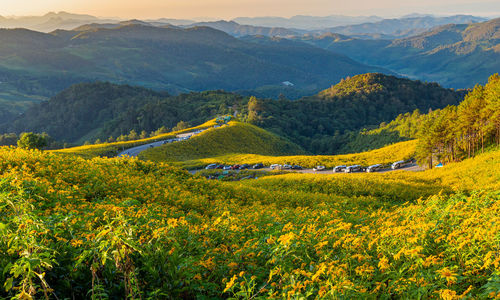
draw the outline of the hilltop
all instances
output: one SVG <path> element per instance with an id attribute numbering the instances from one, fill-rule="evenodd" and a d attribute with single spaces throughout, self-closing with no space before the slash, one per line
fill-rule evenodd
<path id="1" fill-rule="evenodd" d="M 248 124 L 235 121 L 231 121 L 229 124 L 219 128 L 210 129 L 185 141 L 164 145 L 160 147 L 149 149 L 140 153 L 139 157 L 142 159 L 167 162 L 176 164 L 184 161 L 207 158 L 225 155 L 250 154 L 271 155 L 304 154 L 305 152 L 301 147 L 289 141 L 258 127 Z"/>

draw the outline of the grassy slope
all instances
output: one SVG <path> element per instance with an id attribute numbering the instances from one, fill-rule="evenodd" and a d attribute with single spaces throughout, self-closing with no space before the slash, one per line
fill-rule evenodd
<path id="1" fill-rule="evenodd" d="M 305 190 L 336 194 L 340 191 L 346 191 L 351 195 L 355 195 L 359 189 L 370 195 L 378 195 L 385 194 L 390 198 L 400 199 L 402 197 L 408 200 L 414 200 L 425 195 L 437 194 L 440 190 L 449 191 L 463 191 L 467 192 L 475 190 L 500 190 L 500 150 L 494 150 L 457 163 L 453 163 L 440 168 L 436 168 L 420 172 L 413 172 L 399 171 L 387 173 L 376 173 L 370 174 L 362 173 L 346 175 L 342 173 L 319 177 L 314 174 L 288 174 L 264 178 L 258 181 L 252 181 L 250 185 L 279 190 L 286 186 L 299 188 L 306 186 Z M 344 188 L 349 185 L 353 190 Z M 396 145 L 403 145 L 409 142 L 404 142 Z"/>
<path id="2" fill-rule="evenodd" d="M 300 147 L 287 140 L 258 127 L 249 124 L 232 121 L 227 126 L 208 130 L 186 141 L 165 145 L 161 147 L 150 149 L 141 153 L 139 157 L 143 159 L 155 161 L 164 161 L 176 164 L 182 164 L 186 161 L 198 160 L 206 158 L 224 155 L 252 154 L 271 155 L 284 155 L 289 154 L 306 153 Z"/>
<path id="3" fill-rule="evenodd" d="M 169 139 L 174 137 L 179 134 L 192 131 L 198 129 L 202 129 L 212 127 L 216 124 L 214 119 L 207 122 L 198 126 L 178 131 L 168 133 L 149 138 L 131 141 L 108 143 L 75 147 L 64 149 L 51 151 L 56 153 L 76 155 L 85 158 L 90 158 L 103 156 L 110 157 L 116 156 L 120 152 L 126 149 L 150 143 L 161 140 Z"/>
<path id="4" fill-rule="evenodd" d="M 277 164 L 286 164 L 299 165 L 310 168 L 319 165 L 324 165 L 329 168 L 331 168 L 337 165 L 350 164 L 370 165 L 380 163 L 385 164 L 389 164 L 395 161 L 412 158 L 414 154 L 416 145 L 416 140 L 412 140 L 391 145 L 371 151 L 353 154 L 337 155 L 301 155 L 285 156 L 250 154 L 237 154 L 233 153 L 208 157 L 200 157 L 194 158 L 190 155 L 184 160 L 174 162 L 175 165 L 181 166 L 187 168 L 198 168 L 211 163 L 230 164 L 236 164 L 247 163 L 249 164 L 262 163 L 266 165 Z M 156 149 L 151 149 L 144 153 L 143 158 L 155 160 L 153 156 L 147 155 Z"/>

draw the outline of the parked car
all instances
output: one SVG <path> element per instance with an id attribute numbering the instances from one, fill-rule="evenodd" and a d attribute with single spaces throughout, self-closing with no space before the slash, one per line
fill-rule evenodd
<path id="1" fill-rule="evenodd" d="M 400 168 L 404 166 L 405 162 L 406 161 L 402 160 L 400 161 L 395 162 L 391 165 L 391 169 L 394 170 Z"/>
<path id="2" fill-rule="evenodd" d="M 381 164 L 377 164 L 369 166 L 366 170 L 367 173 L 374 172 L 378 171 L 383 169 L 383 165 Z"/>
<path id="3" fill-rule="evenodd" d="M 285 164 L 281 167 L 284 169 L 291 169 L 292 167 L 292 166 L 288 164 Z"/>
<path id="4" fill-rule="evenodd" d="M 236 170 L 240 169 L 240 165 L 236 164 L 232 166 L 231 165 L 231 170 Z"/>
<path id="5" fill-rule="evenodd" d="M 270 166 L 271 170 L 282 169 L 282 165 L 278 164 L 273 164 Z"/>
<path id="6" fill-rule="evenodd" d="M 264 168 L 264 165 L 262 163 L 258 163 L 254 165 L 253 164 L 252 169 L 259 169 Z"/>
<path id="7" fill-rule="evenodd" d="M 320 165 L 315 167 L 314 166 L 313 171 L 317 172 L 315 171 L 322 171 L 326 170 L 325 166 Z"/>
<path id="8" fill-rule="evenodd" d="M 333 168 L 333 172 L 335 173 L 339 172 L 343 172 L 346 168 L 348 166 L 344 165 L 339 165 L 341 166 L 337 166 Z"/>
<path id="9" fill-rule="evenodd" d="M 248 169 L 250 166 L 247 164 L 242 164 L 239 169 L 241 169 L 239 170 Z"/>
<path id="10" fill-rule="evenodd" d="M 204 168 L 207 170 L 212 169 L 216 169 L 218 165 L 216 164 L 210 164 Z"/>
<path id="11" fill-rule="evenodd" d="M 363 171 L 363 168 L 359 165 L 354 165 L 346 167 L 344 171 L 345 173 L 349 173 Z"/>
<path id="12" fill-rule="evenodd" d="M 290 168 L 293 170 L 302 170 L 303 168 L 301 166 L 297 165 L 294 165 Z"/>
<path id="13" fill-rule="evenodd" d="M 231 170 L 232 167 L 230 166 L 225 166 L 221 169 L 226 170 Z"/>
<path id="14" fill-rule="evenodd" d="M 224 165 L 219 165 L 215 168 L 218 169 L 223 169 L 224 167 Z"/>

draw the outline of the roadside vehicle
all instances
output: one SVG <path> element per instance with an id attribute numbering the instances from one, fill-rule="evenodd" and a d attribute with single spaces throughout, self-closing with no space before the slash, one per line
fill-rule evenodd
<path id="1" fill-rule="evenodd" d="M 254 165 L 253 164 L 252 169 L 259 169 L 264 168 L 264 165 L 262 163 L 258 163 Z"/>
<path id="2" fill-rule="evenodd" d="M 293 170 L 302 170 L 303 168 L 301 166 L 297 165 L 294 165 L 290 168 Z"/>
<path id="3" fill-rule="evenodd" d="M 393 170 L 401 168 L 405 165 L 405 161 L 403 160 L 395 162 L 391 165 L 391 169 Z"/>
<path id="4" fill-rule="evenodd" d="M 339 172 L 343 172 L 346 168 L 348 166 L 344 165 L 339 165 L 341 166 L 337 166 L 333 168 L 333 172 L 335 173 Z"/>
<path id="5" fill-rule="evenodd" d="M 232 167 L 230 166 L 225 166 L 221 169 L 226 170 L 231 170 Z"/>
<path id="6" fill-rule="evenodd" d="M 250 166 L 247 164 L 242 164 L 239 169 L 241 169 L 239 170 L 248 169 Z"/>
<path id="7" fill-rule="evenodd" d="M 223 169 L 224 167 L 224 165 L 217 165 L 216 169 Z"/>
<path id="8" fill-rule="evenodd" d="M 353 166 L 349 166 L 345 168 L 344 172 L 346 173 L 350 173 L 363 171 L 363 168 L 359 165 L 351 165 Z"/>
<path id="9" fill-rule="evenodd" d="M 376 172 L 383 169 L 383 165 L 381 164 L 377 164 L 369 166 L 366 170 L 367 173 L 374 172 Z"/>
<path id="10" fill-rule="evenodd" d="M 270 166 L 271 170 L 275 170 L 279 169 L 278 170 L 282 169 L 282 165 L 278 164 L 274 164 Z"/>
<path id="11" fill-rule="evenodd" d="M 216 164 L 210 164 L 204 168 L 207 170 L 212 169 L 216 169 L 218 165 Z"/>
<path id="12" fill-rule="evenodd" d="M 288 164 L 284 164 L 282 168 L 285 169 L 291 169 L 292 167 L 292 166 Z"/>
<path id="13" fill-rule="evenodd" d="M 313 171 L 324 171 L 326 170 L 325 166 L 320 165 L 315 167 L 314 166 Z"/>
<path id="14" fill-rule="evenodd" d="M 230 167 L 231 169 L 232 170 L 236 170 L 240 169 L 240 165 L 236 164 Z"/>

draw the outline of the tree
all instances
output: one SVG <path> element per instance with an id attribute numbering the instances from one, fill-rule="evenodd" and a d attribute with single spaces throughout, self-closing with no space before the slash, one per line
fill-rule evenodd
<path id="1" fill-rule="evenodd" d="M 22 133 L 18 141 L 17 142 L 18 147 L 26 149 L 41 149 L 47 146 L 48 144 L 48 136 L 45 134 L 38 134 L 31 132 L 27 132 L 29 133 Z"/>
<path id="2" fill-rule="evenodd" d="M 178 122 L 176 126 L 172 128 L 172 131 L 177 131 L 186 129 L 190 127 L 190 126 L 187 122 L 181 121 L 179 122 Z"/>
<path id="3" fill-rule="evenodd" d="M 131 130 L 128 136 L 128 140 L 136 140 L 140 137 L 139 136 L 135 130 Z"/>

